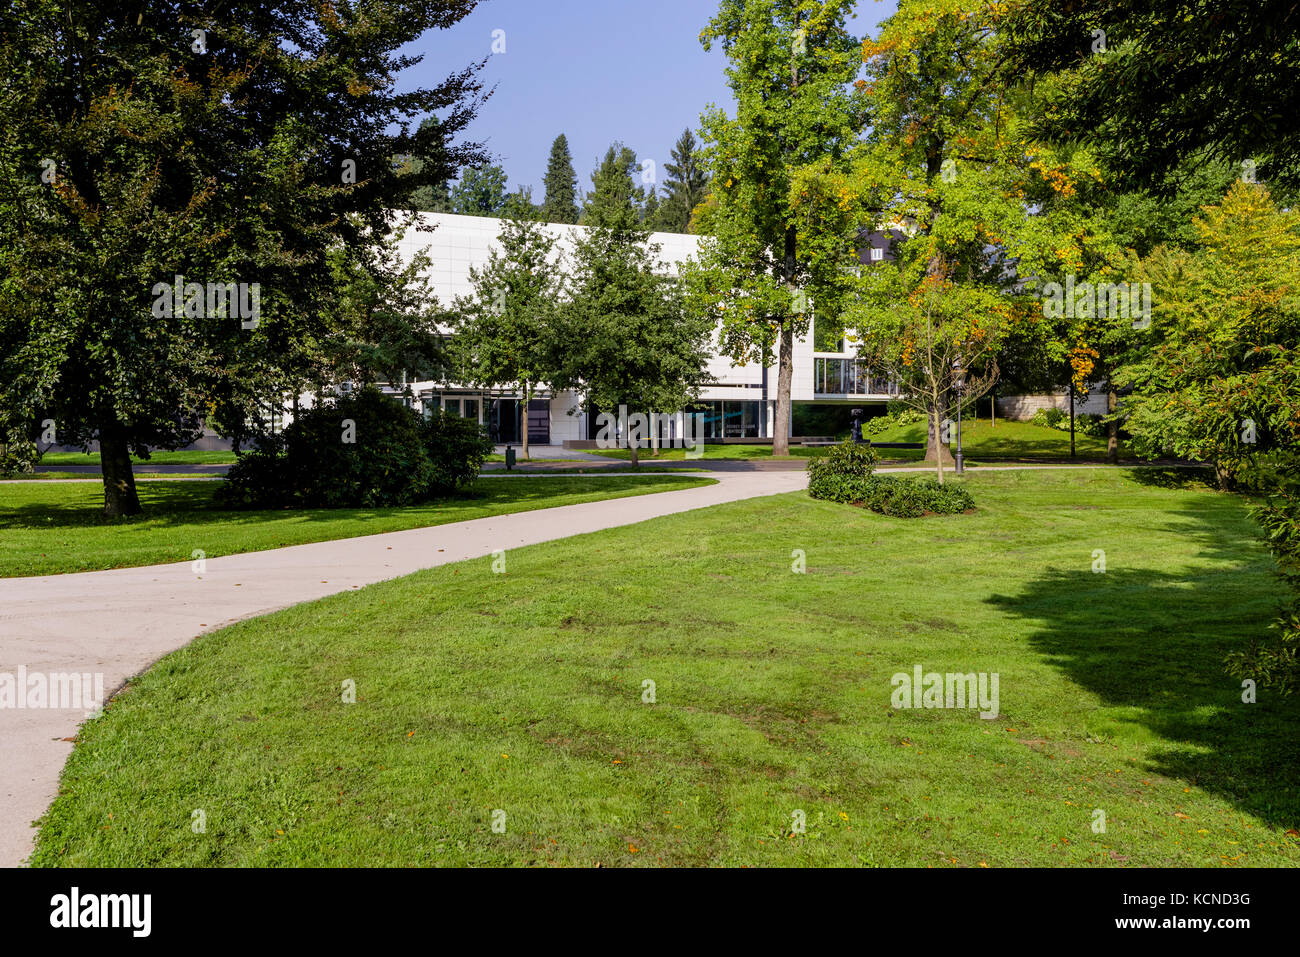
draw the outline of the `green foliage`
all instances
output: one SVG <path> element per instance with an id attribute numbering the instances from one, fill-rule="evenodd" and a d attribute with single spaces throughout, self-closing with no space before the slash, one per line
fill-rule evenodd
<path id="1" fill-rule="evenodd" d="M 847 288 L 846 271 L 856 265 L 856 233 L 841 221 L 819 221 L 795 208 L 795 175 L 807 163 L 823 164 L 832 172 L 846 168 L 846 157 L 864 122 L 861 100 L 849 86 L 861 68 L 860 44 L 846 29 L 850 0 L 724 0 L 700 38 L 706 50 L 718 43 L 728 59 L 727 82 L 736 100 L 734 116 L 713 105 L 702 115 L 703 163 L 712 181 L 699 260 L 686 269 L 691 310 L 721 326 L 720 351 L 740 363 L 778 359 L 774 452 L 787 452 L 794 340 L 809 327 L 813 308 L 833 314 Z"/>
<path id="2" fill-rule="evenodd" d="M 1029 420 L 1031 424 L 1048 427 L 1066 432 L 1070 431 L 1070 418 L 1067 411 L 1054 407 L 1039 408 Z M 1089 413 L 1080 413 L 1075 415 L 1074 426 L 1076 433 L 1096 437 L 1103 437 L 1106 433 L 1105 416 Z"/>
<path id="3" fill-rule="evenodd" d="M 1300 633 L 1300 486 L 1295 477 L 1300 471 L 1300 213 L 1278 209 L 1266 188 L 1237 182 L 1218 205 L 1208 207 L 1194 223 L 1200 240 L 1194 252 L 1159 248 L 1141 264 L 1145 276 L 1160 292 L 1153 311 L 1149 347 L 1118 372 L 1115 378 L 1134 387 L 1124 406 L 1125 426 L 1139 451 L 1167 453 L 1214 462 L 1222 484 L 1235 484 L 1259 497 L 1254 513 L 1292 596 L 1278 624 L 1278 641 L 1258 642 L 1228 661 L 1237 677 L 1250 677 L 1288 692 L 1300 685 L 1296 656 Z"/>
<path id="4" fill-rule="evenodd" d="M 629 148 L 620 143 L 613 143 L 590 178 L 594 187 L 587 195 L 582 216 L 583 225 L 625 228 L 641 221 L 640 205 L 645 201 L 645 192 L 634 182 L 634 172 L 639 169 L 636 154 Z"/>
<path id="5" fill-rule="evenodd" d="M 0 444 L 21 444 L 43 417 L 55 420 L 60 443 L 102 445 L 107 512 L 130 515 L 140 508 L 129 473 L 129 452 L 179 448 L 196 438 L 206 420 L 238 434 L 255 431 L 268 403 L 320 368 L 318 347 L 338 310 L 328 251 L 341 245 L 354 250 L 385 233 L 413 190 L 445 181 L 450 170 L 482 158 L 477 145 L 451 146 L 477 111 L 478 67 L 463 68 L 431 88 L 410 84 L 404 71 L 420 60 L 402 51 L 431 29 L 449 27 L 471 12 L 474 0 L 373 0 L 362 9 L 276 0 L 211 6 L 138 4 L 128 12 L 114 4 L 15 0 L 6 7 L 0 39 L 0 235 L 4 279 L 0 295 Z M 156 314 L 158 289 L 178 276 L 194 284 L 245 283 L 260 289 L 260 314 L 255 329 L 218 307 L 213 314 Z M 413 124 L 439 110 L 446 116 L 439 125 L 412 132 Z M 393 161 L 407 154 L 423 159 L 418 170 Z"/>
<path id="6" fill-rule="evenodd" d="M 679 233 L 690 233 L 691 217 L 697 206 L 704 201 L 709 189 L 709 176 L 702 166 L 699 146 L 692 131 L 687 128 L 671 150 L 672 161 L 662 164 L 666 174 L 663 185 L 666 199 L 654 210 L 653 215 L 647 213 L 647 224 L 656 231 Z"/>
<path id="7" fill-rule="evenodd" d="M 878 461 L 877 453 L 867 444 L 856 444 L 850 440 L 830 448 L 827 452 L 812 459 L 807 466 L 811 485 L 824 479 L 837 478 L 860 479 L 871 475 Z"/>
<path id="8" fill-rule="evenodd" d="M 430 496 L 437 476 L 426 451 L 423 427 L 419 415 L 373 388 L 365 388 L 327 404 L 302 412 L 280 435 L 239 458 L 216 495 L 218 503 L 230 508 L 292 507 L 302 508 L 385 507 L 411 504 Z M 454 469 L 443 473 L 454 478 Z"/>
<path id="9" fill-rule="evenodd" d="M 1089 139 L 1101 149 L 1109 166 L 1123 174 L 1124 182 L 1147 187 L 1159 185 L 1190 156 L 1204 154 L 1240 168 L 1244 160 L 1256 161 L 1260 180 L 1300 182 L 1300 132 L 1293 120 L 1300 112 L 1300 45 L 1296 5 L 1290 0 L 1164 0 L 1156 4 L 1145 0 L 1032 0 L 1018 6 L 1005 31 L 1011 41 L 1002 71 L 1010 82 L 1062 72 L 1064 77 L 1040 125 L 1043 135 L 1066 140 Z"/>
<path id="10" fill-rule="evenodd" d="M 894 259 L 848 272 L 836 266 L 836 249 L 812 249 L 821 273 L 842 277 L 831 314 L 878 373 L 901 383 L 901 398 L 928 418 L 928 450 L 942 477 L 941 421 L 954 413 L 959 366 L 963 399 L 977 398 L 997 381 L 999 353 L 1014 328 L 1032 321 L 1033 305 L 1016 275 L 1042 273 L 1080 228 L 1080 217 L 1060 201 L 1076 168 L 1091 167 L 1085 155 L 1064 163 L 1027 139 L 1023 116 L 1034 104 L 1024 96 L 1011 96 L 995 82 L 1001 54 L 997 32 L 1004 8 L 927 0 L 905 0 L 862 50 L 867 75 L 859 94 L 870 109 L 870 129 L 840 168 L 810 158 L 791 185 L 800 219 L 822 224 L 821 234 L 847 236 L 888 229 L 894 237 Z"/>
<path id="11" fill-rule="evenodd" d="M 541 218 L 543 222 L 566 224 L 578 223 L 579 211 L 577 203 L 577 179 L 567 138 L 564 134 L 559 134 L 552 145 L 544 181 L 544 200 L 541 211 Z"/>
<path id="12" fill-rule="evenodd" d="M 501 215 L 507 204 L 507 179 L 504 169 L 500 165 L 489 164 L 466 169 L 450 191 L 450 204 L 452 213 L 471 216 L 494 217 Z"/>
<path id="13" fill-rule="evenodd" d="M 974 499 L 964 486 L 938 482 L 932 479 L 915 479 L 881 475 L 856 477 L 845 474 L 818 473 L 809 481 L 809 493 L 812 497 L 845 504 L 857 505 L 887 516 L 906 518 L 920 517 L 926 514 L 945 515 L 958 514 L 975 508 Z"/>
<path id="14" fill-rule="evenodd" d="M 427 278 L 432 264 L 423 249 L 404 263 L 398 246 L 404 231 L 399 231 L 356 251 L 340 246 L 329 251 L 328 260 L 337 292 L 337 314 L 328 333 L 319 344 L 318 355 L 326 374 L 320 378 L 366 384 L 378 382 L 400 383 L 409 375 L 416 381 L 440 378 L 447 372 L 447 359 L 443 338 L 439 332 L 437 302 Z M 296 394 L 311 384 L 304 376 L 291 390 Z"/>
<path id="15" fill-rule="evenodd" d="M 479 386 L 520 388 L 526 401 L 539 385 L 555 382 L 564 354 L 565 334 L 560 325 L 559 299 L 562 286 L 553 237 L 540 222 L 530 219 L 504 219 L 496 246 L 483 267 L 469 270 L 474 294 L 457 298 L 446 319 L 454 334 L 450 347 L 460 380 Z"/>
<path id="16" fill-rule="evenodd" d="M 434 494 L 450 494 L 464 491 L 476 481 L 484 461 L 492 452 L 494 447 L 481 426 L 474 420 L 435 409 L 428 415 L 423 424 L 422 439 L 433 470 L 430 482 L 430 491 Z"/>
<path id="17" fill-rule="evenodd" d="M 706 369 L 712 325 L 708 319 L 686 312 L 677 278 L 659 273 L 659 246 L 648 242 L 648 231 L 640 224 L 630 204 L 596 203 L 587 208 L 595 222 L 575 244 L 569 302 L 563 311 L 564 347 L 560 352 L 560 373 L 553 386 L 581 391 L 599 408 L 610 411 L 625 403 L 633 413 L 673 413 L 691 403 L 708 377 Z"/>
<path id="18" fill-rule="evenodd" d="M 899 426 L 917 423 L 925 420 L 925 415 L 921 412 L 908 406 L 904 403 L 891 402 L 887 404 L 887 409 L 884 415 L 876 416 L 864 422 L 862 428 L 864 435 L 880 435 Z"/>

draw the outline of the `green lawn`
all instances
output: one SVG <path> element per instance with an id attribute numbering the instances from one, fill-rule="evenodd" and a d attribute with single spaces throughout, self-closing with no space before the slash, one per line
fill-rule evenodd
<path id="1" fill-rule="evenodd" d="M 1021 459 L 1028 461 L 1043 460 L 1069 460 L 1070 437 L 1068 432 L 1028 423 L 1000 419 L 992 426 L 988 418 L 982 418 L 975 422 L 964 421 L 962 427 L 962 445 L 965 458 L 971 464 Z M 877 442 L 925 442 L 927 429 L 924 422 L 889 429 L 880 435 L 868 437 Z M 1105 461 L 1106 439 L 1087 436 L 1076 432 L 1076 453 L 1079 461 Z M 883 458 L 921 458 L 923 454 L 920 450 L 880 449 Z M 1127 454 L 1121 442 L 1120 455 Z M 955 440 L 951 447 L 955 451 Z"/>
<path id="2" fill-rule="evenodd" d="M 406 508 L 252 511 L 223 511 L 210 506 L 216 482 L 151 482 L 138 485 L 144 515 L 116 520 L 102 517 L 103 488 L 97 483 L 14 483 L 0 485 L 0 577 L 40 575 L 191 560 L 194 549 L 202 549 L 208 557 L 442 524 L 507 513 L 712 484 L 712 479 L 668 476 L 638 477 L 491 478 L 478 482 L 474 497 L 441 500 Z"/>
<path id="3" fill-rule="evenodd" d="M 772 445 L 728 444 L 726 445 L 705 445 L 703 459 L 716 459 L 741 460 L 765 458 L 772 458 Z M 649 449 L 640 449 L 639 458 L 643 461 L 680 461 L 686 459 L 686 450 L 681 448 L 660 449 L 658 456 L 652 456 Z M 626 460 L 630 459 L 630 451 L 626 449 L 590 449 L 591 454 Z M 814 447 L 790 446 L 790 458 L 805 458 L 825 450 L 825 447 Z"/>
<path id="4" fill-rule="evenodd" d="M 991 426 L 987 418 L 976 422 L 964 421 L 962 431 L 963 450 L 968 463 L 1022 459 L 1027 461 L 1069 459 L 1069 433 L 1025 422 L 998 420 L 996 426 Z M 730 444 L 705 446 L 704 459 L 748 459 L 771 458 L 771 445 Z M 877 442 L 925 442 L 926 428 L 924 422 L 890 429 L 879 435 L 866 437 Z M 1076 433 L 1076 451 L 1079 461 L 1104 461 L 1106 440 Z M 881 457 L 887 459 L 922 459 L 922 450 L 880 449 Z M 790 446 L 791 457 L 807 457 L 825 452 L 825 447 Z M 681 460 L 685 458 L 685 449 L 662 449 L 657 460 Z M 627 460 L 631 456 L 627 449 L 590 450 L 595 454 Z M 644 449 L 640 458 L 653 460 Z"/>
<path id="5" fill-rule="evenodd" d="M 1223 655 L 1265 629 L 1281 595 L 1240 500 L 1199 488 L 1162 487 L 1159 472 L 1096 471 L 972 474 L 977 513 L 904 521 L 793 494 L 738 503 L 509 552 L 506 574 L 493 574 L 491 558 L 447 566 L 236 624 L 164 658 L 82 730 L 32 859 L 36 865 L 527 865 L 1298 866 L 1300 844 L 1285 832 L 1300 825 L 1300 701 L 1241 704 L 1239 686 L 1222 672 Z M 937 672 L 997 672 L 1001 716 L 984 721 L 972 710 L 893 710 L 890 677 L 919 665 Z M 806 551 L 806 575 L 792 572 L 792 550 Z M 356 704 L 339 700 L 346 680 L 355 681 Z M 643 703 L 644 680 L 655 681 L 655 703 Z M 795 811 L 805 814 L 806 833 L 791 833 Z M 1096 549 L 1105 550 L 1106 572 L 1093 573 Z M 1106 832 L 1093 831 L 1096 809 L 1106 813 Z M 503 834 L 492 831 L 496 809 L 505 813 Z M 202 809 L 207 832 L 190 829 Z"/>
<path id="6" fill-rule="evenodd" d="M 102 485 L 102 479 L 95 473 L 71 472 L 42 472 L 20 473 L 4 477 L 2 481 L 19 481 L 24 482 L 70 480 L 87 481 L 92 480 Z M 224 478 L 224 474 L 220 472 L 186 472 L 182 475 L 163 473 L 137 472 L 133 473 L 136 481 L 167 480 L 174 480 L 178 478 L 220 480 Z"/>
<path id="7" fill-rule="evenodd" d="M 131 459 L 134 464 L 233 464 L 236 459 L 236 453 L 229 451 L 180 450 L 182 451 L 156 451 L 146 460 L 136 456 Z M 47 452 L 41 457 L 39 465 L 79 465 L 100 466 L 100 453 L 60 452 Z"/>

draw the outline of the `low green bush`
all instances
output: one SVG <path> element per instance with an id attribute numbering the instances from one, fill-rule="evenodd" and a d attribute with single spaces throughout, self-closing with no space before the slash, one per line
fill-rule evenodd
<path id="1" fill-rule="evenodd" d="M 862 477 L 823 474 L 810 478 L 809 493 L 812 497 L 830 501 L 861 506 L 878 513 L 894 517 L 919 517 L 926 514 L 948 515 L 962 513 L 975 507 L 974 499 L 965 487 L 953 484 L 941 484 L 933 479 L 909 479 L 893 476 L 874 475 Z"/>
<path id="2" fill-rule="evenodd" d="M 1070 428 L 1070 419 L 1067 411 L 1055 407 L 1038 409 L 1029 421 L 1033 424 L 1068 432 Z M 1089 413 L 1080 413 L 1075 415 L 1075 430 L 1077 434 L 1099 437 L 1105 437 L 1106 428 L 1101 415 Z"/>
<path id="3" fill-rule="evenodd" d="M 824 478 L 836 477 L 853 478 L 863 478 L 871 475 L 878 461 L 878 455 L 870 445 L 846 441 L 835 446 L 830 447 L 828 451 L 812 458 L 808 466 L 810 484 Z"/>

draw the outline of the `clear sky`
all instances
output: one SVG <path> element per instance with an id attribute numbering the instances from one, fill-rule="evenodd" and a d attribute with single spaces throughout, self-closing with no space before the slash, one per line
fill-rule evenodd
<path id="1" fill-rule="evenodd" d="M 621 140 L 643 159 L 653 159 L 660 170 L 678 136 L 687 127 L 698 130 L 700 113 L 710 101 L 731 109 L 721 50 L 705 53 L 697 37 L 717 8 L 716 0 L 483 0 L 471 15 L 447 31 L 432 31 L 410 48 L 426 58 L 407 75 L 408 82 L 428 85 L 493 51 L 494 31 L 504 31 L 505 53 L 492 55 L 483 74 L 487 86 L 497 89 L 469 130 L 469 138 L 483 141 L 507 171 L 510 189 L 531 184 L 537 203 L 544 197 L 542 183 L 551 142 L 561 131 L 568 136 L 581 191 L 590 188 L 590 173 L 611 142 Z M 896 8 L 896 0 L 860 0 L 853 31 L 865 36 Z"/>

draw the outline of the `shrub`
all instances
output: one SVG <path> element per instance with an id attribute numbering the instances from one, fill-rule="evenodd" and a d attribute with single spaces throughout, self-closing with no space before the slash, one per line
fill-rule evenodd
<path id="1" fill-rule="evenodd" d="M 974 508 L 975 503 L 967 488 L 952 484 L 941 484 L 932 479 L 904 479 L 899 477 L 878 475 L 862 477 L 824 475 L 810 481 L 809 492 L 812 497 L 847 504 L 859 505 L 875 512 L 894 517 L 919 517 L 925 514 L 957 514 Z"/>
<path id="2" fill-rule="evenodd" d="M 1029 421 L 1033 424 L 1067 432 L 1071 429 L 1068 411 L 1053 407 L 1040 409 L 1036 411 Z M 1103 416 L 1091 413 L 1078 413 L 1075 417 L 1075 433 L 1096 437 L 1104 437 L 1106 430 Z"/>
<path id="3" fill-rule="evenodd" d="M 875 416 L 863 423 L 863 431 L 865 435 L 879 435 L 897 426 L 906 425 L 925 421 L 925 415 L 921 412 L 911 408 L 899 401 L 891 400 L 886 405 L 886 411 L 884 415 Z"/>
<path id="4" fill-rule="evenodd" d="M 1037 409 L 1029 421 L 1034 425 L 1057 428 L 1063 420 L 1069 420 L 1065 411 L 1055 407 Z"/>
<path id="5" fill-rule="evenodd" d="M 435 470 L 426 449 L 420 416 L 372 387 L 361 389 L 332 403 L 302 412 L 280 435 L 257 450 L 240 456 L 215 496 L 220 504 L 232 507 L 378 507 L 406 505 L 428 496 L 435 483 Z M 345 441 L 345 424 L 349 419 L 352 442 Z"/>
<path id="6" fill-rule="evenodd" d="M 425 421 L 423 427 L 423 442 L 432 467 L 433 473 L 429 490 L 431 494 L 449 494 L 461 491 L 476 480 L 485 457 L 493 451 L 493 445 L 480 425 L 472 419 L 464 418 L 436 409 Z"/>
<path id="7" fill-rule="evenodd" d="M 828 477 L 861 478 L 869 476 L 877 465 L 878 455 L 869 445 L 846 441 L 830 448 L 827 452 L 812 459 L 808 466 L 811 484 Z"/>

